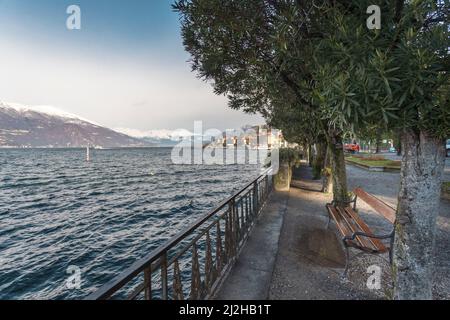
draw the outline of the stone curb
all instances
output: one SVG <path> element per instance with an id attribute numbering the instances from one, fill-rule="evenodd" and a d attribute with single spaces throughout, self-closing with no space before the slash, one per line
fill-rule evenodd
<path id="1" fill-rule="evenodd" d="M 400 168 L 387 167 L 381 166 L 371 166 L 358 163 L 345 159 L 346 164 L 352 165 L 365 170 L 373 172 L 400 172 Z"/>

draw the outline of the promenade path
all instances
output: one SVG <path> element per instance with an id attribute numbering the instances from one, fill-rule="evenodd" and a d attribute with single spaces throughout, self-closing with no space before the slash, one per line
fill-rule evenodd
<path id="1" fill-rule="evenodd" d="M 275 192 L 271 196 L 263 210 L 260 217 L 230 274 L 224 283 L 216 298 L 220 300 L 262 300 L 267 299 L 276 258 L 279 246 L 279 239 L 283 222 L 283 218 L 286 212 L 289 193 Z"/>
<path id="2" fill-rule="evenodd" d="M 290 192 L 281 193 L 275 192 L 264 209 L 260 219 L 225 283 L 217 297 L 225 300 L 284 299 L 385 299 L 390 297 L 392 293 L 390 268 L 387 255 L 375 256 L 365 254 L 352 258 L 348 278 L 344 281 L 341 276 L 345 262 L 345 256 L 333 224 L 326 230 L 327 214 L 324 205 L 330 201 L 330 196 L 322 193 L 292 188 Z M 450 299 L 450 201 L 442 200 L 438 222 L 437 243 L 435 260 L 436 268 L 434 283 L 434 299 Z M 399 186 L 399 174 L 370 172 L 351 166 L 347 166 L 349 189 L 360 186 L 370 193 L 395 206 L 397 202 L 396 197 Z M 359 206 L 361 216 L 377 233 L 389 230 L 390 226 L 362 202 Z M 382 282 L 379 291 L 367 288 L 368 268 L 375 265 L 382 269 Z M 352 255 L 359 252 L 352 250 Z"/>

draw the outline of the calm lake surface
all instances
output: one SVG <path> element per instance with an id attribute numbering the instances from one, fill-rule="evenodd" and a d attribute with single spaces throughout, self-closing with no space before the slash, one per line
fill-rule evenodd
<path id="1" fill-rule="evenodd" d="M 135 261 L 154 249 L 246 184 L 258 176 L 258 167 L 253 165 L 210 166 L 174 165 L 170 161 L 171 148 L 150 148 L 144 149 L 101 150 L 91 151 L 92 163 L 85 162 L 85 150 L 0 150 L 0 299 L 71 299 L 82 298 L 118 274 Z M 67 289 L 68 266 L 78 266 L 82 272 L 81 289 Z"/>

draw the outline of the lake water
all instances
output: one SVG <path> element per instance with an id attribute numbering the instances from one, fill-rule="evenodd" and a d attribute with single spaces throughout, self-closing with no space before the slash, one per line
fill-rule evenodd
<path id="1" fill-rule="evenodd" d="M 99 150 L 91 151 L 92 162 L 85 162 L 85 150 L 0 150 L 0 299 L 71 299 L 82 298 L 118 274 L 135 261 L 154 249 L 253 179 L 258 175 L 258 168 L 252 165 L 213 166 L 173 165 L 170 159 L 171 150 L 161 148 L 143 149 Z M 76 266 L 82 270 L 81 289 L 67 289 L 68 266 Z"/>

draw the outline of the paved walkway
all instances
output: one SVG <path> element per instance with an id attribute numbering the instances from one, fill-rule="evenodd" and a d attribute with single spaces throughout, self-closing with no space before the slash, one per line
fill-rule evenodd
<path id="1" fill-rule="evenodd" d="M 271 197 L 240 256 L 234 268 L 225 283 L 217 298 L 227 300 L 284 299 L 387 299 L 392 293 L 390 267 L 385 256 L 361 255 L 351 260 L 348 279 L 344 281 L 340 276 L 345 262 L 344 252 L 337 237 L 333 223 L 326 229 L 327 218 L 325 204 L 330 201 L 330 196 L 317 192 L 295 189 L 287 193 L 274 193 Z M 436 270 L 434 282 L 434 298 L 439 299 L 450 299 L 450 202 L 443 199 L 438 224 L 436 255 Z M 359 186 L 394 206 L 398 203 L 396 197 L 399 187 L 399 174 L 370 172 L 351 166 L 347 167 L 349 190 Z M 361 215 L 374 231 L 381 232 L 389 230 L 390 226 L 367 206 L 362 203 L 358 205 Z M 368 266 L 378 265 L 382 270 L 382 285 L 380 290 L 371 290 L 367 288 Z M 352 254 L 359 253 L 353 250 Z"/>
<path id="2" fill-rule="evenodd" d="M 391 269 L 387 259 L 387 254 L 383 256 L 361 255 L 352 259 L 350 266 L 348 280 L 343 282 L 340 276 L 344 266 L 344 254 L 337 238 L 334 224 L 332 223 L 329 230 L 325 230 L 324 226 L 327 219 L 324 204 L 331 199 L 323 194 L 301 190 L 292 189 L 289 196 L 288 206 L 279 243 L 279 250 L 271 283 L 270 299 L 386 299 L 392 295 L 392 284 Z M 450 202 L 442 200 L 437 225 L 437 236 L 435 256 L 436 268 L 433 293 L 435 299 L 450 299 Z M 396 207 L 398 194 L 400 173 L 386 173 L 371 172 L 351 166 L 347 166 L 348 183 L 349 191 L 359 186 Z M 358 202 L 359 214 L 376 233 L 388 233 L 392 227 L 363 202 Z M 369 276 L 367 268 L 374 265 L 379 266 L 382 271 L 382 281 L 380 290 L 371 290 L 366 286 Z M 355 249 L 352 254 L 359 253 Z"/>
<path id="3" fill-rule="evenodd" d="M 216 298 L 220 300 L 264 300 L 268 298 L 271 280 L 278 248 L 278 242 L 285 212 L 286 212 L 288 197 L 289 193 L 273 193 L 270 198 L 251 234 L 236 263 Z"/>
<path id="4" fill-rule="evenodd" d="M 293 174 L 291 184 L 293 187 L 306 190 L 313 191 L 321 192 L 323 187 L 321 179 L 313 179 L 312 168 L 307 165 L 306 163 L 302 162 L 300 166 L 293 168 Z"/>
<path id="5" fill-rule="evenodd" d="M 332 224 L 326 230 L 327 216 L 324 204 L 331 200 L 329 196 L 319 193 L 296 189 L 291 189 L 289 200 L 279 244 L 279 250 L 273 276 L 271 280 L 271 286 L 269 298 L 275 300 L 304 300 L 379 299 L 383 296 L 367 290 L 366 285 L 367 278 L 365 269 L 360 267 L 354 260 L 350 267 L 348 281 L 344 281 L 341 276 L 345 263 L 345 254 Z M 382 259 L 370 256 L 366 268 L 373 264 L 384 265 Z"/>

